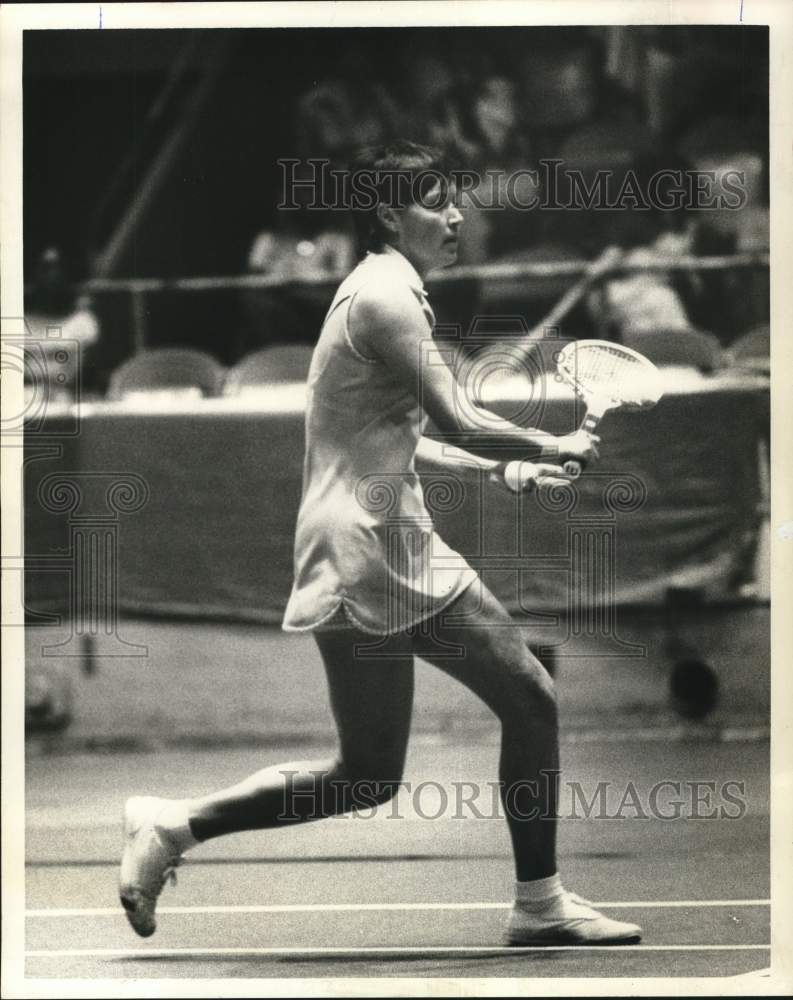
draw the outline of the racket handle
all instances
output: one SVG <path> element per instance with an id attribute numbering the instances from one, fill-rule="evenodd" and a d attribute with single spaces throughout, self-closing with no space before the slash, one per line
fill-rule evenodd
<path id="1" fill-rule="evenodd" d="M 578 478 L 583 471 L 584 465 L 581 461 L 570 459 L 565 462 L 563 466 L 565 472 L 573 478 Z"/>

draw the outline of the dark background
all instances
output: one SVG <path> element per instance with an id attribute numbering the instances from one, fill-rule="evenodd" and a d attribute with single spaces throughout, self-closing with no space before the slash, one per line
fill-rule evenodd
<path id="1" fill-rule="evenodd" d="M 653 134 L 651 156 L 660 167 L 686 165 L 680 143 L 693 126 L 714 119 L 713 152 L 751 149 L 763 155 L 767 199 L 768 137 L 768 29 L 766 27 L 619 28 L 623 39 L 639 41 L 635 87 L 621 85 L 607 65 L 609 53 L 605 28 L 469 28 L 26 31 L 24 37 L 24 258 L 27 277 L 45 247 L 59 246 L 74 281 L 90 278 L 112 232 L 134 198 L 147 169 L 182 122 L 192 94 L 215 65 L 218 79 L 110 278 L 241 274 L 254 235 L 277 222 L 279 158 L 326 154 L 299 130 L 300 100 L 330 80 L 343 82 L 364 108 L 371 107 L 375 86 L 387 93 L 399 112 L 387 127 L 419 142 L 426 138 L 427 123 L 416 103 L 416 61 L 429 56 L 446 67 L 453 81 L 447 99 L 463 107 L 478 82 L 491 75 L 505 76 L 517 86 L 519 163 L 532 168 L 540 158 L 554 156 L 575 131 L 591 124 L 624 126 L 626 133 L 648 125 L 642 77 L 648 67 L 640 55 L 652 47 L 677 61 L 664 98 L 665 116 Z M 146 299 L 150 343 L 183 343 L 204 347 L 225 363 L 233 363 L 241 310 L 239 292 L 222 291 L 189 295 L 164 292 Z M 632 213 L 534 213 L 505 228 L 492 260 L 532 251 L 542 260 L 547 245 L 572 258 L 591 257 L 611 241 L 641 242 Z M 93 300 L 103 333 L 98 368 L 107 370 L 130 353 L 131 326 L 128 296 L 115 292 Z M 537 82 L 568 71 L 578 72 L 580 95 L 571 90 L 568 120 L 548 113 L 552 103 L 536 93 Z M 741 332 L 735 306 L 717 288 L 704 311 L 711 328 L 725 343 Z M 465 322 L 473 299 L 461 291 L 435 298 L 439 320 Z M 307 312 L 306 339 L 316 335 L 324 301 Z M 702 252 L 730 252 L 718 240 Z M 185 72 L 174 81 L 174 69 L 182 60 Z M 538 316 L 548 303 L 536 301 Z"/>

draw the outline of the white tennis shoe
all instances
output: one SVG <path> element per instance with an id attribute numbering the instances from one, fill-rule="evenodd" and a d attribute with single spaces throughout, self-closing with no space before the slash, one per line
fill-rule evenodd
<path id="1" fill-rule="evenodd" d="M 125 843 L 121 865 L 119 897 L 129 922 L 138 935 L 150 937 L 156 930 L 155 912 L 157 900 L 167 880 L 176 881 L 175 868 L 182 862 L 182 856 L 163 829 L 159 828 L 156 820 L 168 800 L 152 797 L 134 797 L 127 800 L 124 811 L 124 831 Z"/>
<path id="2" fill-rule="evenodd" d="M 554 945 L 616 945 L 637 943 L 641 938 L 640 926 L 615 920 L 601 914 L 586 900 L 570 892 L 565 892 L 549 901 L 548 905 L 536 910 L 516 902 L 511 913 L 506 934 L 506 943 L 511 946 Z"/>

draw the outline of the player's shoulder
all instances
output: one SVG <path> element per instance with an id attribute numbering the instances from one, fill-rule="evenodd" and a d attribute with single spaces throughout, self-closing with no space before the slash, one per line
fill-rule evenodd
<path id="1" fill-rule="evenodd" d="M 423 316 L 420 302 L 414 290 L 407 283 L 386 280 L 378 280 L 378 276 L 372 276 L 372 280 L 363 283 L 356 294 L 354 306 L 359 319 L 364 322 L 378 326 L 403 325 L 407 319 L 421 320 Z"/>
<path id="2" fill-rule="evenodd" d="M 421 305 L 423 289 L 418 279 L 414 280 L 406 268 L 390 256 L 378 254 L 367 257 L 361 266 L 360 284 L 356 298 L 357 309 L 368 318 L 384 321 L 400 318 L 404 321 L 405 317 L 420 317 L 422 313 Z"/>

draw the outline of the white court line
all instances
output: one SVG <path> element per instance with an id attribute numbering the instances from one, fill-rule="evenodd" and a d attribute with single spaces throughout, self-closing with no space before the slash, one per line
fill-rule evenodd
<path id="1" fill-rule="evenodd" d="M 194 958 L 224 956 L 231 957 L 300 955 L 304 956 L 405 955 L 425 956 L 453 954 L 470 954 L 507 955 L 526 953 L 570 951 L 624 952 L 739 951 L 770 950 L 770 944 L 683 944 L 679 945 L 606 945 L 514 946 L 407 946 L 385 947 L 321 947 L 311 948 L 289 947 L 216 948 L 124 949 L 79 949 L 33 950 L 24 952 L 27 958 L 57 958 L 102 957 L 131 958 L 144 955 L 149 959 L 177 957 Z"/>
<path id="2" fill-rule="evenodd" d="M 158 907 L 158 914 L 255 914 L 348 912 L 367 911 L 447 911 L 500 910 L 511 909 L 512 902 L 474 902 L 470 903 L 376 903 L 251 905 L 182 906 Z M 601 909 L 620 908 L 650 908 L 747 907 L 768 906 L 770 899 L 734 899 L 728 900 L 623 901 L 596 902 L 591 905 Z M 119 907 L 89 908 L 67 908 L 31 909 L 26 911 L 26 917 L 43 918 L 59 918 L 121 916 L 124 910 Z"/>
<path id="3" fill-rule="evenodd" d="M 767 967 L 762 969 L 729 977 L 729 978 L 734 980 L 753 979 L 770 978 L 771 974 L 771 968 Z"/>

